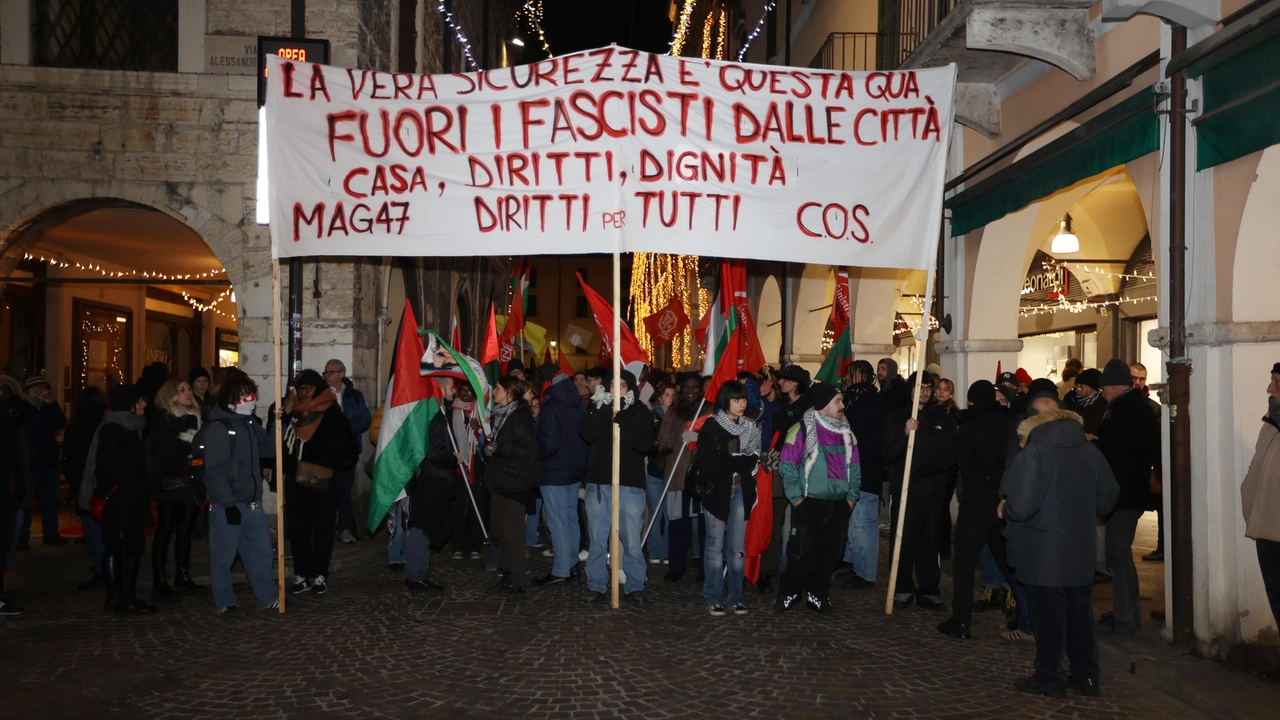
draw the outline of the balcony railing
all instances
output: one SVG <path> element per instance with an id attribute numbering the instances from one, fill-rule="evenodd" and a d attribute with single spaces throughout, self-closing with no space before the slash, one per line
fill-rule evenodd
<path id="1" fill-rule="evenodd" d="M 900 61 L 890 62 L 896 56 L 886 53 L 887 47 L 900 48 L 908 43 L 909 38 L 901 37 L 894 41 L 887 39 L 886 33 L 860 32 L 830 33 L 826 40 L 809 65 L 809 68 L 850 71 L 862 71 L 892 69 L 899 65 Z"/>
<path id="2" fill-rule="evenodd" d="M 878 63 L 882 69 L 898 68 L 924 40 L 959 4 L 960 0 L 880 0 L 880 33 L 884 38 L 878 56 Z"/>

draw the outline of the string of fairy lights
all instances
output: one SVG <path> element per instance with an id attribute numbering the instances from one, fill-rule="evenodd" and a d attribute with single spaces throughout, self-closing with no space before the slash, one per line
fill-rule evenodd
<path id="1" fill-rule="evenodd" d="M 1055 279 L 1049 291 L 1058 293 L 1057 301 L 1020 307 L 1020 317 L 1029 317 L 1063 311 L 1076 314 L 1108 307 L 1159 301 L 1156 296 L 1134 297 L 1127 297 L 1111 300 L 1098 300 L 1068 301 L 1060 283 Z M 1061 269 L 1071 268 L 1110 280 L 1152 282 L 1158 279 L 1153 272 L 1113 272 L 1103 270 L 1100 266 L 1081 263 L 1060 262 L 1051 260 L 1042 263 L 1043 270 L 1051 276 L 1057 278 Z M 1029 294 L 1035 290 L 1025 285 L 1021 295 Z"/>
<path id="2" fill-rule="evenodd" d="M 709 295 L 700 286 L 698 271 L 699 256 L 672 255 L 640 252 L 634 254 L 630 298 L 634 332 L 641 347 L 653 358 L 656 345 L 641 321 L 666 306 L 674 296 L 685 308 L 697 307 L 697 317 L 690 315 L 691 325 L 672 337 L 670 344 L 671 364 L 676 367 L 690 367 L 697 361 L 700 350 L 694 339 L 692 325 L 707 312 Z"/>
<path id="3" fill-rule="evenodd" d="M 445 4 L 444 0 L 439 0 L 437 8 L 446 26 L 463 49 L 463 53 L 473 70 L 479 70 L 480 66 L 476 61 L 472 53 L 472 44 L 463 31 L 460 24 L 455 22 L 453 13 L 449 11 Z"/>
<path id="4" fill-rule="evenodd" d="M 696 4 L 696 0 L 684 0 L 679 17 L 678 23 L 670 45 L 669 55 L 674 56 L 680 56 L 683 51 L 692 17 L 693 10 Z"/>
<path id="5" fill-rule="evenodd" d="M 533 30 L 548 58 L 554 57 L 544 32 L 542 22 L 544 9 L 542 0 L 527 0 L 516 14 L 517 23 L 523 17 Z"/>
<path id="6" fill-rule="evenodd" d="M 98 264 L 73 260 L 63 260 L 27 252 L 23 255 L 26 260 L 39 262 L 58 269 L 72 269 L 87 273 L 96 273 L 101 277 L 115 279 L 130 279 L 166 281 L 199 280 L 225 278 L 227 273 L 222 267 L 199 273 L 173 274 L 160 272 L 132 270 L 122 271 L 104 269 Z M 235 315 L 224 312 L 213 307 L 229 296 L 234 296 L 234 289 L 229 286 L 210 302 L 206 303 L 184 291 L 181 294 L 191 307 L 199 312 L 211 311 L 224 317 L 235 319 Z"/>
<path id="7" fill-rule="evenodd" d="M 746 37 L 736 56 L 736 60 L 740 62 L 744 59 L 750 47 L 754 41 L 764 30 L 770 14 L 777 6 L 776 0 L 766 0 L 762 15 L 752 30 Z"/>

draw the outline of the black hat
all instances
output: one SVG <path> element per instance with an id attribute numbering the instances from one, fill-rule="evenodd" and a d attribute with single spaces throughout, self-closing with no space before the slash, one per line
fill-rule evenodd
<path id="1" fill-rule="evenodd" d="M 914 390 L 914 387 L 918 377 L 923 376 L 923 383 L 932 387 L 935 383 L 937 378 L 928 372 L 922 373 L 914 373 L 907 378 L 906 383 L 907 388 Z"/>
<path id="2" fill-rule="evenodd" d="M 626 383 L 630 391 L 638 391 L 638 384 L 635 375 L 628 370 L 623 369 L 621 372 L 620 377 L 621 381 Z"/>
<path id="3" fill-rule="evenodd" d="M 1117 386 L 1132 387 L 1133 381 L 1130 369 L 1128 364 L 1122 360 L 1118 359 L 1112 359 L 1107 363 L 1102 372 L 1100 381 L 1102 386 Z"/>
<path id="4" fill-rule="evenodd" d="M 811 381 L 811 374 L 804 368 L 797 365 L 787 365 L 779 374 L 780 378 L 789 380 L 808 385 Z"/>
<path id="5" fill-rule="evenodd" d="M 977 380 L 969 386 L 967 393 L 967 401 L 976 405 L 994 401 L 995 397 L 995 387 L 990 381 L 982 380 Z"/>
<path id="6" fill-rule="evenodd" d="M 210 379 L 210 374 L 204 367 L 195 367 L 190 370 L 188 377 L 188 383 L 193 384 L 195 380 L 202 377 L 206 379 Z"/>
<path id="7" fill-rule="evenodd" d="M 108 392 L 108 402 L 110 411 L 123 412 L 132 411 L 135 404 L 141 396 L 137 385 L 131 384 L 120 384 L 110 388 Z"/>
<path id="8" fill-rule="evenodd" d="M 560 369 L 558 365 L 553 363 L 546 363 L 538 367 L 538 376 L 540 382 L 545 383 L 550 381 L 559 373 Z"/>
<path id="9" fill-rule="evenodd" d="M 1101 389 L 1101 384 L 1102 372 L 1094 368 L 1090 368 L 1082 372 L 1075 378 L 1075 386 L 1088 386 L 1096 391 Z"/>
<path id="10" fill-rule="evenodd" d="M 1273 365 L 1271 372 L 1273 374 L 1280 374 L 1280 362 L 1278 362 Z"/>
<path id="11" fill-rule="evenodd" d="M 1050 397 L 1056 401 L 1059 400 L 1059 394 L 1055 383 L 1047 378 L 1041 378 L 1033 381 L 1030 386 L 1027 398 L 1027 403 L 1040 398 Z"/>
<path id="12" fill-rule="evenodd" d="M 997 385 L 1008 383 L 1015 387 L 1019 386 L 1019 382 L 1015 373 L 1006 371 L 1001 373 L 996 380 Z"/>
<path id="13" fill-rule="evenodd" d="M 809 395 L 815 410 L 820 411 L 827 407 L 839 393 L 838 389 L 835 385 L 819 382 L 812 385 L 809 390 Z"/>
<path id="14" fill-rule="evenodd" d="M 507 374 L 514 374 L 517 370 L 524 373 L 526 369 L 524 363 L 518 358 L 513 358 L 507 362 Z"/>

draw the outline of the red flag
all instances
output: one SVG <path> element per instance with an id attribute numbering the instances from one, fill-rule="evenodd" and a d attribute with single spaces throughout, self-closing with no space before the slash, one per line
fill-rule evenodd
<path id="1" fill-rule="evenodd" d="M 424 352 L 424 348 L 410 303 L 406 300 L 404 313 L 398 330 L 392 371 L 393 379 L 389 406 L 393 408 L 406 404 L 439 396 L 438 385 L 429 377 L 421 376 L 419 370 Z"/>
<path id="2" fill-rule="evenodd" d="M 996 378 L 998 383 L 999 376 L 1002 374 L 1002 362 L 998 361 L 997 365 Z"/>
<path id="3" fill-rule="evenodd" d="M 544 352 L 544 356 L 542 364 L 552 364 L 554 361 L 551 354 L 550 349 L 550 342 L 545 347 Z"/>
<path id="4" fill-rule="evenodd" d="M 501 372 L 501 362 L 494 306 L 492 301 L 487 319 L 481 346 L 480 363 L 491 386 L 495 384 Z"/>
<path id="5" fill-rule="evenodd" d="M 563 348 L 558 346 L 559 358 L 559 364 L 560 372 L 571 377 L 575 374 L 573 369 L 567 360 L 563 352 Z"/>
<path id="6" fill-rule="evenodd" d="M 450 342 L 452 347 L 462 353 L 460 326 L 456 314 L 452 319 L 451 337 Z"/>
<path id="7" fill-rule="evenodd" d="M 709 403 L 714 403 L 720 387 L 727 381 L 736 378 L 739 371 L 739 363 L 741 347 L 741 336 L 743 329 L 740 324 L 734 330 L 723 354 L 719 359 L 714 373 L 709 381 L 705 397 Z"/>
<path id="8" fill-rule="evenodd" d="M 751 372 L 758 372 L 766 363 L 748 303 L 745 260 L 723 260 L 721 268 L 721 297 L 723 311 L 727 319 L 731 308 L 737 309 L 739 323 L 743 331 L 739 338 L 738 369 L 745 369 Z"/>
<path id="9" fill-rule="evenodd" d="M 781 480 L 760 467 L 756 476 L 756 503 L 748 513 L 746 531 L 744 541 L 744 576 L 753 586 L 759 579 L 762 555 L 766 552 L 771 542 L 772 528 L 772 502 L 759 502 L 761 498 L 771 498 L 773 482 Z M 765 447 L 773 447 L 779 432 L 774 433 Z"/>
<path id="10" fill-rule="evenodd" d="M 613 346 L 613 307 L 586 284 L 579 273 L 575 273 L 592 310 L 597 325 L 602 335 L 601 356 L 603 365 L 609 365 Z M 625 323 L 621 323 L 621 361 L 624 366 L 634 363 L 648 364 L 649 360 L 631 330 Z"/>
<path id="11" fill-rule="evenodd" d="M 646 330 L 653 342 L 659 345 L 669 343 L 674 336 L 689 325 L 689 319 L 678 299 L 673 296 L 666 306 L 642 320 Z"/>
<path id="12" fill-rule="evenodd" d="M 519 333 L 524 330 L 525 322 L 523 307 L 518 295 L 513 300 L 505 325 L 498 341 L 499 357 L 504 372 L 509 361 L 519 354 L 517 347 Z"/>
<path id="13" fill-rule="evenodd" d="M 849 272 L 847 267 L 837 267 L 836 284 L 831 310 L 830 319 L 833 325 L 833 337 L 839 338 L 843 331 L 849 324 L 850 303 L 849 288 Z"/>

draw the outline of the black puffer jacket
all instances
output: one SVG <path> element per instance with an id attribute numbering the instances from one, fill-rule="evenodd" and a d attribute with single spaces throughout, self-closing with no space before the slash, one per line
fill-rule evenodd
<path id="1" fill-rule="evenodd" d="M 262 499 L 262 461 L 275 459 L 275 444 L 256 416 L 237 414 L 215 404 L 209 412 L 209 427 L 202 433 L 204 465 L 204 484 L 209 500 L 224 508 L 236 503 L 251 503 Z M 235 433 L 233 454 L 231 433 Z"/>
<path id="2" fill-rule="evenodd" d="M 1089 585 L 1094 579 L 1096 554 L 1096 516 L 1110 514 L 1120 491 L 1105 460 L 1097 449 L 1085 440 L 1081 418 L 1068 410 L 1056 410 L 1027 418 L 1018 426 L 1018 433 L 1025 446 L 1008 468 L 999 491 L 1007 500 L 1004 510 L 1009 563 L 1015 568 L 1019 581 L 1032 585 L 1052 587 L 1076 587 Z"/>
<path id="3" fill-rule="evenodd" d="M 412 500 L 408 527 L 422 529 L 430 540 L 432 547 L 438 549 L 448 543 L 450 532 L 450 511 L 455 470 L 458 464 L 449 435 L 450 429 L 446 414 L 440 411 L 432 419 L 428 428 L 428 446 L 427 455 L 406 487 L 406 492 Z"/>
<path id="4" fill-rule="evenodd" d="M 908 497 L 925 497 L 946 498 L 949 480 L 959 458 L 959 447 L 957 441 L 957 428 L 954 418 L 931 403 L 918 413 L 919 427 L 916 434 L 912 463 L 912 473 Z M 904 471 L 908 437 L 905 431 L 905 423 L 911 416 L 909 408 L 902 408 L 890 415 L 886 421 L 882 443 L 882 457 L 889 466 L 889 478 L 892 494 L 900 495 Z"/>
<path id="5" fill-rule="evenodd" d="M 960 412 L 961 423 L 957 435 L 960 449 L 959 467 L 961 488 L 959 504 L 961 512 L 979 514 L 985 516 L 994 515 L 999 501 L 999 488 L 1006 465 L 1005 450 L 1006 440 L 1015 426 L 1006 409 L 993 399 Z"/>
<path id="6" fill-rule="evenodd" d="M 738 438 L 722 427 L 714 415 L 704 422 L 698 434 L 696 464 L 699 476 L 712 479 L 713 490 L 708 496 L 701 498 L 704 508 L 719 520 L 728 522 L 734 473 L 739 473 L 743 499 L 744 517 L 749 516 L 756 499 L 755 472 L 760 456 L 735 454 Z M 781 485 L 781 476 L 774 481 Z M 746 422 L 750 422 L 750 418 L 742 418 Z"/>
<path id="7" fill-rule="evenodd" d="M 1151 492 L 1151 471 L 1161 472 L 1161 441 L 1158 421 L 1146 398 L 1138 390 L 1129 390 L 1116 397 L 1109 403 L 1098 432 L 1097 446 L 1106 459 L 1120 487 L 1120 496 L 1115 508 L 1146 511 L 1158 509 L 1161 495 Z"/>
<path id="8" fill-rule="evenodd" d="M 884 476 L 884 468 L 881 454 L 885 417 L 882 403 L 883 399 L 872 383 L 868 382 L 852 386 L 844 392 L 845 415 L 853 432 L 859 449 L 861 480 L 861 492 L 877 495 L 881 493 Z"/>
<path id="9" fill-rule="evenodd" d="M 505 421 L 494 439 L 489 441 L 489 446 L 493 448 L 493 453 L 487 457 L 484 473 L 484 481 L 489 492 L 522 497 L 538 486 L 540 481 L 539 462 L 539 444 L 535 420 L 527 409 L 519 406 Z"/>
<path id="10" fill-rule="evenodd" d="M 657 432 L 653 414 L 641 403 L 633 402 L 629 407 L 619 412 L 616 421 L 621 428 L 620 467 L 620 485 L 645 489 L 647 482 L 647 455 L 653 450 Z M 587 477 L 587 483 L 608 484 L 612 483 L 612 465 L 613 409 L 611 403 L 589 409 L 580 429 L 580 434 L 590 447 Z"/>

